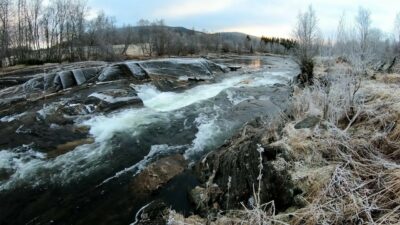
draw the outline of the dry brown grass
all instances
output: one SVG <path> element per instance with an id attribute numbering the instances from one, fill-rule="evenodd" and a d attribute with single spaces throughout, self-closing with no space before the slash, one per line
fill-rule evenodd
<path id="1" fill-rule="evenodd" d="M 361 110 L 358 116 L 348 130 L 341 129 L 339 124 L 332 120 L 322 122 L 320 128 L 313 131 L 308 147 L 314 149 L 307 152 L 320 153 L 328 165 L 336 165 L 328 183 L 320 182 L 303 189 L 307 192 L 303 194 L 309 202 L 307 206 L 299 209 L 292 213 L 293 218 L 289 224 L 400 224 L 400 119 L 399 108 L 400 99 L 399 84 L 397 80 L 400 76 L 396 75 L 386 76 L 391 78 L 389 83 L 387 78 L 380 78 L 374 81 L 370 80 L 363 81 L 360 92 L 358 97 L 366 100 L 358 102 L 358 106 Z M 321 96 L 318 90 L 306 90 L 305 96 Z M 297 99 L 303 99 L 305 93 L 299 92 Z M 322 109 L 321 105 L 313 104 L 320 110 Z M 307 111 L 303 109 L 303 115 L 307 115 Z M 345 110 L 344 114 L 336 116 L 346 117 Z M 311 172 L 305 176 L 312 176 Z"/>
<path id="2" fill-rule="evenodd" d="M 295 121 L 287 124 L 283 130 L 281 139 L 273 144 L 283 147 L 288 150 L 294 160 L 292 168 L 293 172 L 293 179 L 304 192 L 299 198 L 305 202 L 305 207 L 283 213 L 277 215 L 268 208 L 244 209 L 241 224 L 292 224 L 296 225 L 333 224 L 400 224 L 400 85 L 397 81 L 400 75 L 394 74 L 385 79 L 381 77 L 376 80 L 366 80 L 362 81 L 359 92 L 354 96 L 354 101 L 350 102 L 352 90 L 343 93 L 343 83 L 352 82 L 352 78 L 344 81 L 345 75 L 334 80 L 328 95 L 323 85 L 318 84 L 312 88 L 300 89 L 295 90 L 292 111 Z M 328 105 L 327 115 L 316 128 L 295 130 L 294 124 L 309 115 L 323 114 Z"/>
<path id="3" fill-rule="evenodd" d="M 384 82 L 386 84 L 400 84 L 400 74 L 383 74 L 380 76 L 378 76 L 377 80 L 380 81 Z"/>
<path id="4" fill-rule="evenodd" d="M 257 207 L 229 213 L 216 219 L 214 224 L 286 224 L 301 225 L 350 224 L 400 224 L 400 82 L 400 75 L 392 74 L 385 77 L 378 75 L 376 80 L 364 80 L 352 106 L 349 100 L 349 92 L 342 93 L 344 79 L 334 79 L 334 82 L 342 82 L 334 84 L 331 94 L 327 95 L 323 86 L 317 83 L 315 87 L 295 90 L 292 111 L 295 121 L 286 124 L 279 140 L 272 144 L 287 149 L 293 159 L 292 166 L 292 177 L 297 186 L 304 191 L 298 198 L 304 200 L 305 206 L 282 213 L 276 214 L 273 202 L 262 204 Z M 322 114 L 328 104 L 328 114 L 316 128 L 295 130 L 294 124 L 309 115 Z M 337 74 L 344 70 L 338 69 Z M 357 113 L 350 111 L 356 109 Z"/>

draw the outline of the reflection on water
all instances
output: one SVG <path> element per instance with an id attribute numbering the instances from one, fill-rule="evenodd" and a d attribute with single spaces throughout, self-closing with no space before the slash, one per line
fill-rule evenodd
<path id="1" fill-rule="evenodd" d="M 255 59 L 251 61 L 250 67 L 254 69 L 256 69 L 261 68 L 261 64 L 262 66 L 261 61 L 260 59 Z"/>
<path id="2" fill-rule="evenodd" d="M 252 69 L 257 70 L 255 69 L 260 69 L 269 64 L 269 63 L 264 60 L 263 61 L 263 57 L 241 57 L 239 58 L 231 58 L 227 59 L 215 60 L 219 63 L 222 63 L 228 65 L 238 65 L 244 67 L 248 69 Z"/>

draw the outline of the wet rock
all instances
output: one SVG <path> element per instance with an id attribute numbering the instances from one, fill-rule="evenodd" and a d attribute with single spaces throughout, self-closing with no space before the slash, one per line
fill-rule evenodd
<path id="1" fill-rule="evenodd" d="M 174 77 L 176 78 L 184 76 L 189 77 L 198 77 L 211 76 L 215 74 L 224 72 L 221 67 L 214 63 L 210 61 L 203 59 L 163 59 L 159 60 L 153 60 L 140 62 L 140 66 L 145 70 L 147 74 L 152 75 L 161 75 Z"/>
<path id="2" fill-rule="evenodd" d="M 97 76 L 101 70 L 101 67 L 93 67 L 89 68 L 84 68 L 80 69 L 84 75 L 86 80 L 86 82 L 95 81 L 93 80 L 97 78 Z"/>
<path id="3" fill-rule="evenodd" d="M 77 85 L 81 85 L 88 82 L 93 81 L 95 80 L 101 68 L 99 67 L 95 67 L 91 68 L 87 68 L 75 69 L 71 71 L 73 75 Z"/>
<path id="4" fill-rule="evenodd" d="M 0 81 L 0 89 L 8 87 L 17 85 L 21 83 L 25 83 L 23 82 L 19 82 L 18 80 L 14 79 L 1 78 Z"/>
<path id="5" fill-rule="evenodd" d="M 37 111 L 29 111 L 19 114 L 15 114 L 11 117 L 3 117 L 0 123 L 2 127 L 0 130 L 0 136 L 7 137 L 0 140 L 0 149 L 5 148 L 12 148 L 33 143 L 35 147 L 46 152 L 56 150 L 58 145 L 61 145 L 70 142 L 83 139 L 87 137 L 88 131 L 79 129 L 73 125 L 74 121 L 73 114 L 79 113 L 79 106 L 84 106 L 77 104 L 75 105 L 76 109 L 72 109 L 74 105 L 70 105 L 62 103 L 53 103 L 41 108 Z M 67 113 L 71 113 L 70 117 Z"/>
<path id="6" fill-rule="evenodd" d="M 51 90 L 56 88 L 55 81 L 54 83 L 56 75 L 55 73 L 50 73 L 52 74 L 45 74 L 43 78 L 44 85 L 44 89 L 47 90 Z"/>
<path id="7" fill-rule="evenodd" d="M 30 93 L 38 91 L 44 91 L 51 92 L 59 90 L 73 87 L 78 85 L 78 86 L 93 80 L 96 78 L 99 68 L 90 68 L 74 69 L 70 71 L 69 70 L 63 71 L 56 73 L 42 74 L 36 75 L 36 77 L 29 80 L 23 84 L 24 91 L 27 93 Z"/>
<path id="8" fill-rule="evenodd" d="M 90 144 L 94 142 L 94 139 L 92 138 L 86 138 L 84 139 L 76 140 L 67 142 L 63 144 L 58 145 L 56 148 L 56 150 L 49 152 L 48 158 L 54 158 L 60 155 L 64 154 L 73 150 L 77 147 L 86 144 Z"/>
<path id="9" fill-rule="evenodd" d="M 56 91 L 64 89 L 63 88 L 63 87 L 59 73 L 58 75 L 57 73 L 54 77 L 53 84 L 54 88 Z"/>
<path id="10" fill-rule="evenodd" d="M 124 70 L 133 77 L 137 79 L 141 80 L 149 78 L 148 75 L 145 70 L 141 68 L 140 64 L 137 62 L 125 62 L 121 64 L 119 64 L 120 68 Z"/>
<path id="11" fill-rule="evenodd" d="M 29 113 L 23 117 L 9 123 L 2 129 L 0 129 L 0 136 L 8 138 L 0 139 L 0 149 L 14 148 L 23 145 L 28 145 L 33 143 L 33 147 L 45 152 L 56 150 L 58 146 L 70 142 L 86 138 L 88 134 L 87 131 L 81 131 L 72 125 L 73 120 L 65 120 L 64 118 L 55 116 L 49 116 L 47 120 L 43 121 L 37 119 L 36 115 Z"/>
<path id="12" fill-rule="evenodd" d="M 242 66 L 229 66 L 227 67 L 231 70 L 229 71 L 236 71 L 242 68 Z"/>
<path id="13" fill-rule="evenodd" d="M 183 156 L 179 154 L 163 158 L 151 164 L 142 171 L 133 181 L 131 187 L 134 192 L 144 194 L 148 194 L 156 190 L 169 181 L 177 175 L 183 172 L 187 165 L 187 163 Z"/>
<path id="14" fill-rule="evenodd" d="M 192 82 L 189 80 L 188 79 L 186 80 L 172 79 L 164 76 L 153 76 L 155 75 L 151 76 L 151 83 L 155 86 L 156 86 L 158 90 L 166 92 L 169 91 L 176 91 L 183 90 L 191 86 Z M 192 81 L 195 83 L 196 83 L 196 81 Z"/>
<path id="15" fill-rule="evenodd" d="M 194 80 L 205 80 L 218 73 L 226 72 L 220 65 L 204 59 L 162 59 L 160 60 L 136 61 L 131 61 L 120 63 L 104 68 L 99 77 L 98 76 L 99 81 L 110 81 L 125 78 L 134 78 L 138 80 L 142 80 L 155 77 L 161 76 L 170 80 L 175 80 L 183 77 L 187 80 L 191 79 Z"/>
<path id="16" fill-rule="evenodd" d="M 86 115 L 92 113 L 94 110 L 94 106 L 92 105 L 86 105 L 79 103 L 75 103 L 77 104 L 68 104 L 62 105 L 57 109 L 65 115 L 67 116 L 71 116 Z"/>
<path id="17" fill-rule="evenodd" d="M 103 69 L 100 74 L 98 78 L 99 81 L 110 81 L 120 79 L 123 77 L 123 73 L 117 65 L 112 65 L 114 66 L 110 66 Z"/>
<path id="18" fill-rule="evenodd" d="M 28 75 L 30 76 L 22 77 L 12 76 L 8 76 L 0 77 L 0 89 L 3 88 L 9 87 L 17 85 L 22 84 L 35 77 L 36 76 Z"/>
<path id="19" fill-rule="evenodd" d="M 309 116 L 299 122 L 295 125 L 295 129 L 299 129 L 312 128 L 316 126 L 319 123 L 321 119 L 317 116 Z"/>
<path id="20" fill-rule="evenodd" d="M 23 84 L 23 88 L 26 94 L 27 93 L 38 91 L 43 91 L 45 87 L 44 84 L 44 80 L 42 76 L 39 77 L 31 79 L 25 83 Z"/>
<path id="21" fill-rule="evenodd" d="M 108 111 L 123 107 L 129 105 L 142 105 L 143 103 L 141 99 L 133 92 L 122 89 L 111 89 L 107 90 L 93 93 L 89 95 L 87 101 L 86 99 L 86 104 L 93 104 L 97 106 L 99 110 L 104 111 Z"/>
<path id="22" fill-rule="evenodd" d="M 73 73 L 70 71 L 61 71 L 63 72 L 59 72 L 58 75 L 60 78 L 63 89 L 66 89 L 71 87 L 76 86 L 76 82 Z"/>
<path id="23" fill-rule="evenodd" d="M 5 168 L 0 168 L 0 182 L 3 181 L 7 180 L 11 177 L 13 173 L 12 172 Z"/>
<path id="24" fill-rule="evenodd" d="M 77 70 L 72 70 L 72 73 L 76 82 L 77 85 L 81 85 L 85 83 L 86 82 L 86 78 L 82 70 L 80 69 L 75 69 Z"/>
<path id="25" fill-rule="evenodd" d="M 46 124 L 56 124 L 60 125 L 73 124 L 73 119 L 71 118 L 67 118 L 65 115 L 64 110 L 63 110 L 65 106 L 60 103 L 56 103 L 44 107 L 37 112 L 37 120 L 42 122 Z"/>
<path id="26" fill-rule="evenodd" d="M 292 205 L 294 197 L 294 186 L 288 171 L 288 165 L 285 159 L 279 154 L 267 146 L 257 146 L 264 140 L 269 139 L 264 136 L 270 134 L 261 122 L 257 120 L 248 124 L 235 136 L 218 149 L 208 155 L 196 165 L 196 172 L 199 178 L 203 183 L 204 187 L 209 187 L 216 184 L 224 194 L 220 196 L 218 203 L 221 207 L 230 209 L 241 208 L 240 202 L 248 202 L 253 195 L 253 187 L 257 187 L 259 174 L 259 151 L 260 147 L 264 149 L 262 156 L 263 161 L 262 163 L 261 196 L 260 194 L 261 204 L 274 200 L 278 210 L 283 210 Z"/>
<path id="27" fill-rule="evenodd" d="M 141 68 L 140 64 L 137 62 L 124 62 L 122 63 L 114 64 L 114 65 L 104 68 L 98 78 L 99 81 L 109 81 L 116 80 L 124 78 L 134 78 L 138 80 L 148 79 L 148 76 L 145 70 Z"/>

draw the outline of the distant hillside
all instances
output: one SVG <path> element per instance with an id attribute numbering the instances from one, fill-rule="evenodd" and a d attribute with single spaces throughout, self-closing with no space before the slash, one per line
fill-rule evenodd
<path id="1" fill-rule="evenodd" d="M 201 36 L 201 35 L 210 36 L 217 36 L 217 35 L 224 40 L 234 42 L 243 42 L 247 37 L 248 36 L 253 40 L 259 41 L 262 39 L 261 38 L 243 33 L 239 32 L 225 32 L 207 33 L 183 27 L 179 27 L 165 26 L 165 27 L 168 31 L 182 35 L 191 35 L 195 34 Z M 149 29 L 151 29 L 151 27 L 144 27 L 137 26 L 133 27 L 134 32 L 145 31 Z"/>
<path id="2" fill-rule="evenodd" d="M 244 34 L 246 33 L 234 32 L 219 32 L 214 34 L 220 34 L 223 39 L 230 39 L 235 41 L 244 40 L 249 36 L 251 39 L 252 40 L 256 40 L 260 41 L 261 39 L 258 37 L 252 35 Z"/>

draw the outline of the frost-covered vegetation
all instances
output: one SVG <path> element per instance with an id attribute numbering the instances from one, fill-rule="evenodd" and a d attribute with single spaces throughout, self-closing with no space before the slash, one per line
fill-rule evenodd
<path id="1" fill-rule="evenodd" d="M 244 204 L 242 210 L 234 210 L 223 212 L 219 217 L 207 221 L 214 224 L 397 224 L 400 220 L 400 95 L 399 91 L 400 81 L 397 58 L 398 54 L 398 38 L 384 40 L 382 34 L 371 27 L 370 11 L 361 7 L 353 25 L 345 25 L 345 16 L 340 19 L 336 43 L 328 45 L 318 46 L 319 38 L 315 11 L 311 8 L 304 14 L 300 14 L 298 23 L 295 30 L 299 46 L 297 56 L 301 67 L 307 59 L 313 66 L 311 72 L 302 70 L 312 82 L 308 80 L 299 86 L 295 86 L 288 117 L 279 122 L 284 127 L 275 126 L 277 137 L 267 147 L 284 149 L 289 156 L 287 162 L 294 183 L 302 192 L 295 197 L 295 204 L 281 213 L 275 209 L 276 201 L 260 202 L 258 197 L 263 190 L 257 189 L 256 180 L 252 199 L 254 203 L 250 207 Z M 190 224 L 199 224 L 206 221 L 194 216 L 184 219 L 174 212 L 170 212 L 171 225 L 183 222 Z M 357 33 L 350 34 L 351 26 L 355 26 Z M 271 137 L 266 132 L 262 136 Z M 400 21 L 398 15 L 396 25 Z M 258 167 L 262 168 L 262 161 Z"/>

